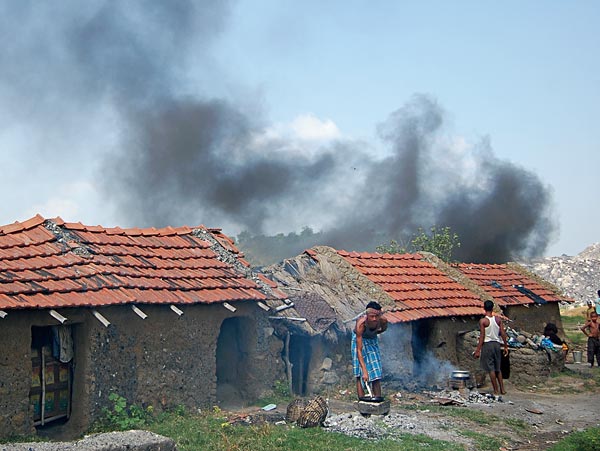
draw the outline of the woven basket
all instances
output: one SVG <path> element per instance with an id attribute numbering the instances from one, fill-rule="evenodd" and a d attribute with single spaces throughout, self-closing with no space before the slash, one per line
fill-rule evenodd
<path id="1" fill-rule="evenodd" d="M 307 404 L 307 401 L 302 399 L 295 399 L 287 406 L 286 417 L 286 421 L 291 422 L 296 422 L 300 416 Z"/>
<path id="2" fill-rule="evenodd" d="M 309 402 L 301 413 L 296 423 L 301 427 L 305 428 L 318 426 L 322 424 L 327 416 L 328 411 L 327 402 L 320 396 L 318 396 Z"/>

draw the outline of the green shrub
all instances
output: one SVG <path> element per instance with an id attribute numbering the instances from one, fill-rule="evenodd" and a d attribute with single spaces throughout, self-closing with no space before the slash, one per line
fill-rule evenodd
<path id="1" fill-rule="evenodd" d="M 100 421 L 98 427 L 102 430 L 127 430 L 140 428 L 150 423 L 153 419 L 153 410 L 151 406 L 145 409 L 134 404 L 128 406 L 125 398 L 115 393 L 111 393 L 108 398 L 112 403 L 112 408 L 103 408 L 103 417 Z"/>

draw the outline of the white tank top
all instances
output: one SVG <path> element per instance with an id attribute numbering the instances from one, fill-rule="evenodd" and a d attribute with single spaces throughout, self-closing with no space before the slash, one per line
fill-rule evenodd
<path id="1" fill-rule="evenodd" d="M 490 342 L 492 341 L 501 342 L 499 333 L 500 329 L 498 324 L 493 316 L 486 316 L 489 320 L 489 325 L 485 329 L 485 335 L 484 342 Z"/>

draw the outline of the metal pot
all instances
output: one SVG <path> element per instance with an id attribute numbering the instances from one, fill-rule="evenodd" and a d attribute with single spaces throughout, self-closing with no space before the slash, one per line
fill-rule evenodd
<path id="1" fill-rule="evenodd" d="M 370 396 L 366 396 L 362 397 L 359 397 L 359 400 L 365 402 L 380 403 L 384 401 L 384 397 L 383 396 L 379 397 L 375 396 L 368 397 Z"/>
<path id="2" fill-rule="evenodd" d="M 466 380 L 470 379 L 470 372 L 468 371 L 455 370 L 454 372 L 453 370 L 450 377 L 453 379 L 458 380 Z"/>

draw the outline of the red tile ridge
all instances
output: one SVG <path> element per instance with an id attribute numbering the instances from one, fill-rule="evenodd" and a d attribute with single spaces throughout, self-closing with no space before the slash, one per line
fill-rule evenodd
<path id="1" fill-rule="evenodd" d="M 99 225 L 95 225 L 97 226 L 86 226 L 87 231 L 92 232 L 98 233 L 99 232 L 105 232 L 106 229 L 103 227 Z"/>
<path id="2" fill-rule="evenodd" d="M 142 234 L 142 229 L 134 227 L 130 228 L 128 228 L 124 229 L 124 234 L 128 236 L 141 236 Z"/>
<path id="3" fill-rule="evenodd" d="M 157 229 L 153 227 L 149 228 L 147 228 L 141 229 L 142 235 L 145 236 L 155 236 L 159 234 L 159 233 Z"/>
<path id="4" fill-rule="evenodd" d="M 0 227 L 0 231 L 6 234 L 17 232 L 30 229 L 38 226 L 42 224 L 45 220 L 41 215 L 37 214 L 37 215 L 25 221 L 21 222 L 15 221 L 14 223 L 6 225 Z"/>
<path id="5" fill-rule="evenodd" d="M 174 228 L 170 226 L 168 226 L 158 230 L 158 235 L 161 236 L 171 236 L 176 234 L 176 232 Z"/>
<path id="6" fill-rule="evenodd" d="M 80 222 L 75 223 L 71 222 L 69 223 L 65 223 L 64 226 L 68 229 L 76 230 L 85 231 L 87 230 L 85 226 Z"/>
<path id="7" fill-rule="evenodd" d="M 176 234 L 179 235 L 186 235 L 191 233 L 192 231 L 193 230 L 186 226 L 182 226 L 174 228 Z"/>
<path id="8" fill-rule="evenodd" d="M 107 235 L 125 235 L 125 233 L 124 229 L 121 228 L 117 226 L 117 227 L 110 228 L 106 228 L 105 231 Z"/>
<path id="9" fill-rule="evenodd" d="M 52 221 L 57 225 L 62 226 L 66 223 L 65 222 L 60 216 L 58 216 L 52 219 Z"/>
<path id="10" fill-rule="evenodd" d="M 35 214 L 37 215 L 21 223 L 23 226 L 23 230 L 28 230 L 38 226 L 44 223 L 46 219 L 39 214 Z"/>

